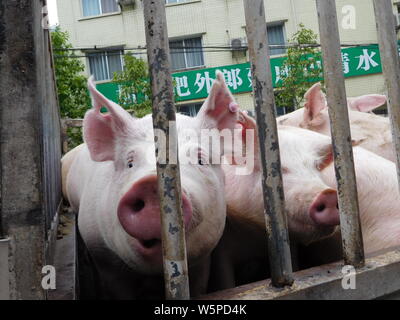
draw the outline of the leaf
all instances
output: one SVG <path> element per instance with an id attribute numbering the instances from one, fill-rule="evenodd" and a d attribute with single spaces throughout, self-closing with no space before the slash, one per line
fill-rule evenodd
<path id="1" fill-rule="evenodd" d="M 317 81 L 321 81 L 322 75 L 322 69 L 315 66 L 319 66 L 317 62 L 322 60 L 320 51 L 315 47 L 308 46 L 313 44 L 317 44 L 317 35 L 310 29 L 305 28 L 304 24 L 300 23 L 299 25 L 299 29 L 292 37 L 289 41 L 289 44 L 294 45 L 288 48 L 287 53 L 287 57 L 282 66 L 280 75 L 282 88 L 276 93 L 276 102 L 278 106 L 300 108 L 303 100 L 304 94 L 311 85 Z"/>

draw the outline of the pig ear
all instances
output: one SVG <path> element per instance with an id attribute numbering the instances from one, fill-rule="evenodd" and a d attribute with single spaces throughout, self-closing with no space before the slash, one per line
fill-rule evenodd
<path id="1" fill-rule="evenodd" d="M 348 107 L 353 110 L 363 112 L 369 112 L 375 109 L 376 108 L 381 106 L 386 103 L 386 97 L 385 95 L 373 94 L 368 94 L 370 95 L 365 95 L 357 97 L 348 98 L 347 100 L 348 104 Z"/>
<path id="2" fill-rule="evenodd" d="M 321 124 L 322 118 L 320 116 L 321 111 L 326 108 L 327 104 L 325 94 L 321 90 L 321 84 L 318 82 L 313 85 L 310 89 L 308 89 L 304 96 L 305 100 L 304 111 L 304 118 L 303 123 L 309 126 L 316 126 Z"/>
<path id="3" fill-rule="evenodd" d="M 223 75 L 219 70 L 216 75 L 216 79 L 213 83 L 210 93 L 208 97 L 201 108 L 197 117 L 201 120 L 201 127 L 210 129 L 213 128 L 217 128 L 220 130 L 227 128 L 228 129 L 234 129 L 237 123 L 239 107 L 235 101 L 225 82 Z"/>
<path id="4" fill-rule="evenodd" d="M 255 119 L 248 115 L 246 111 L 239 111 L 239 116 L 238 123 L 241 127 L 242 131 L 242 141 L 244 146 L 247 140 L 245 135 L 247 134 L 246 130 L 253 130 L 253 134 L 254 140 L 253 139 L 254 160 L 254 168 L 255 170 L 260 169 L 259 151 L 258 140 L 258 132 L 257 125 Z"/>
<path id="5" fill-rule="evenodd" d="M 318 158 L 316 162 L 316 166 L 319 171 L 323 170 L 325 168 L 331 164 L 334 161 L 333 150 L 332 144 L 326 144 L 321 147 L 318 152 Z M 357 146 L 361 144 L 365 139 L 359 139 L 361 140 L 353 139 L 352 140 L 352 147 Z"/>
<path id="6" fill-rule="evenodd" d="M 88 147 L 91 157 L 93 161 L 101 161 L 114 160 L 114 152 L 117 139 L 126 135 L 132 122 L 132 118 L 130 114 L 117 104 L 111 101 L 105 97 L 97 90 L 93 80 L 93 76 L 91 76 L 88 81 L 88 87 L 92 100 L 92 109 L 88 111 L 85 115 L 83 123 L 83 130 L 84 140 Z M 107 108 L 109 114 L 102 114 L 100 110 L 103 107 Z"/>
<path id="7" fill-rule="evenodd" d="M 318 151 L 318 158 L 316 162 L 316 166 L 317 170 L 321 171 L 331 164 L 332 163 L 334 159 L 333 154 L 333 148 L 331 144 L 325 144 L 327 145 L 323 145 Z"/>

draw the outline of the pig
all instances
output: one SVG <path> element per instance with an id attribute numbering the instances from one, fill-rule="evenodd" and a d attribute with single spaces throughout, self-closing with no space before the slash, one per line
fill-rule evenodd
<path id="1" fill-rule="evenodd" d="M 122 108 L 102 95 L 96 88 L 92 77 L 88 82 L 93 106 L 86 114 L 83 122 L 84 144 L 66 154 L 62 159 L 65 195 L 74 211 L 78 213 L 78 225 L 79 231 L 100 273 L 106 293 L 103 295 L 108 298 L 160 298 L 163 290 L 160 210 L 157 183 L 155 149 L 152 120 L 150 115 L 140 119 L 134 118 Z M 222 73 L 218 72 L 209 95 L 198 114 L 195 118 L 177 114 L 176 121 L 179 144 L 179 160 L 184 153 L 194 151 L 199 160 L 194 164 L 181 164 L 182 205 L 185 230 L 191 295 L 195 296 L 206 292 L 211 254 L 221 237 L 224 229 L 226 217 L 226 206 L 224 194 L 224 176 L 221 166 L 210 163 L 211 152 L 224 152 L 219 149 L 205 150 L 185 138 L 185 129 L 191 129 L 199 133 L 203 129 L 217 128 L 231 130 L 236 127 L 238 116 L 238 106 L 226 85 Z M 106 107 L 109 114 L 101 114 L 100 109 Z"/>
<path id="2" fill-rule="evenodd" d="M 322 240 L 332 238 L 335 246 L 340 249 L 341 242 L 337 232 L 340 221 L 331 142 L 330 138 L 316 132 L 295 127 L 279 125 L 278 130 L 285 201 L 289 232 L 291 241 L 307 246 Z M 361 222 L 365 250 L 367 254 L 395 246 L 400 244 L 400 200 L 396 175 L 396 169 L 394 163 L 382 157 L 359 146 L 353 147 Z M 265 232 L 265 224 L 261 183 L 261 170 L 257 139 L 254 138 L 254 171 L 248 175 L 234 175 L 234 165 L 223 166 L 226 176 L 226 197 L 228 209 L 228 216 L 233 216 L 244 223 L 251 225 L 260 232 Z M 239 122 L 244 129 L 257 130 L 255 120 L 241 111 Z M 247 135 L 244 131 L 242 136 Z"/>
<path id="3" fill-rule="evenodd" d="M 322 180 L 319 169 L 327 159 L 330 148 L 330 142 L 326 143 L 325 139 L 316 142 L 309 139 L 299 141 L 296 128 L 285 126 L 280 126 L 278 131 L 281 150 L 281 161 L 286 204 L 286 210 L 288 214 L 288 226 L 292 238 L 306 244 L 332 235 L 339 222 L 339 213 L 337 207 L 337 194 L 334 188 L 330 187 Z M 228 210 L 228 215 L 245 224 L 250 224 L 258 227 L 261 232 L 265 233 L 264 207 L 262 193 L 262 177 L 261 162 L 257 142 L 257 134 L 255 134 L 253 142 L 254 146 L 254 168 L 246 175 L 236 175 L 236 165 L 224 165 L 226 184 L 225 192 Z M 243 136 L 245 140 L 246 130 L 256 130 L 256 124 L 253 118 L 241 111 L 239 123 L 243 128 Z"/>
<path id="4" fill-rule="evenodd" d="M 349 117 L 352 139 L 357 142 L 360 146 L 381 156 L 391 161 L 395 161 L 395 157 L 393 147 L 389 119 L 368 112 L 380 106 L 386 102 L 386 97 L 383 95 L 366 95 L 358 97 L 348 98 Z M 277 118 L 278 125 L 294 126 L 314 131 L 326 135 L 330 136 L 330 125 L 326 98 L 321 89 L 320 83 L 316 83 L 305 93 L 305 107 Z"/>

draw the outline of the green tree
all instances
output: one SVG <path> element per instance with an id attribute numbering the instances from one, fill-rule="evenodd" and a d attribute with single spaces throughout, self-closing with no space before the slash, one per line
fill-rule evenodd
<path id="1" fill-rule="evenodd" d="M 69 42 L 69 36 L 67 32 L 63 32 L 58 26 L 51 34 L 52 45 L 54 53 L 54 64 L 60 112 L 61 118 L 83 118 L 84 114 L 91 106 L 91 102 L 87 87 L 87 78 L 83 75 L 84 65 L 78 58 L 72 50 L 72 46 Z M 68 148 L 71 149 L 83 142 L 82 133 L 81 128 L 67 128 L 68 144 Z"/>
<path id="2" fill-rule="evenodd" d="M 135 58 L 134 56 L 128 54 L 124 56 L 124 70 L 118 73 L 114 73 L 113 81 L 119 85 L 119 104 L 137 117 L 142 117 L 152 112 L 151 92 L 151 88 L 149 80 L 148 67 L 147 63 L 142 59 Z"/>
<path id="3" fill-rule="evenodd" d="M 54 58 L 56 81 L 61 117 L 64 118 L 82 118 L 91 105 L 90 97 L 87 88 L 87 78 L 82 74 L 85 68 L 83 63 L 76 57 L 75 53 L 71 50 L 72 46 L 69 42 L 69 36 L 67 32 L 64 32 L 58 27 L 51 33 L 52 45 L 54 53 Z"/>
<path id="4" fill-rule="evenodd" d="M 289 41 L 289 46 L 287 54 L 287 58 L 284 62 L 281 69 L 280 76 L 282 83 L 282 88 L 277 91 L 276 98 L 276 102 L 278 106 L 294 106 L 295 109 L 300 108 L 305 93 L 314 82 L 321 81 L 322 75 L 322 65 L 318 65 L 321 60 L 321 53 L 317 47 L 312 45 L 317 45 L 317 35 L 310 29 L 305 28 L 304 24 L 299 24 L 299 29 L 292 37 Z"/>

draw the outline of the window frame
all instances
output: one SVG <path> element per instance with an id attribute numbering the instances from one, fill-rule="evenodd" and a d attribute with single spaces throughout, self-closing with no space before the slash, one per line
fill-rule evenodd
<path id="1" fill-rule="evenodd" d="M 281 26 L 282 27 L 283 41 L 283 45 L 286 45 L 287 43 L 287 38 L 285 25 L 285 21 L 277 21 L 275 22 L 269 22 L 266 24 L 267 28 L 267 38 L 268 36 L 268 28 L 273 27 Z M 280 53 L 272 54 L 270 52 L 270 56 L 279 56 L 287 54 L 287 48 L 283 48 L 284 52 Z M 268 43 L 269 45 L 271 44 L 269 43 Z M 271 49 L 270 50 L 271 52 Z"/>
<path id="2" fill-rule="evenodd" d="M 109 57 L 109 53 L 115 52 L 119 52 L 120 53 L 119 57 L 121 65 L 121 71 L 125 70 L 124 69 L 124 61 L 123 57 L 124 53 L 124 49 L 122 48 L 107 48 L 109 49 L 105 49 L 102 51 L 87 51 L 86 53 L 87 63 L 89 67 L 88 69 L 90 75 L 94 75 L 94 74 L 91 69 L 90 59 L 90 55 L 102 55 L 105 59 L 104 58 L 106 68 L 105 72 L 107 76 L 107 79 L 100 79 L 102 80 L 95 79 L 95 82 L 107 82 L 112 81 L 113 77 L 114 76 L 110 74 Z"/>
<path id="3" fill-rule="evenodd" d="M 395 3 L 396 9 L 397 12 L 396 13 L 397 22 L 396 20 L 398 26 L 399 24 L 400 26 L 400 3 Z"/>
<path id="4" fill-rule="evenodd" d="M 172 54 L 170 49 L 171 63 L 171 71 L 175 72 L 176 71 L 182 71 L 196 69 L 204 68 L 206 64 L 205 63 L 205 58 L 203 48 L 203 39 L 202 35 L 198 35 L 196 36 L 191 36 L 182 38 L 174 39 L 169 39 L 169 47 L 171 42 L 177 42 L 182 41 L 183 46 L 182 46 L 185 64 L 186 65 L 182 68 L 176 69 L 173 68 L 172 63 Z M 187 58 L 186 53 L 186 48 L 185 41 L 195 39 L 196 39 L 199 38 L 200 40 L 200 45 L 202 60 L 202 64 L 197 66 L 188 66 Z"/>
<path id="5" fill-rule="evenodd" d="M 177 105 L 177 113 L 192 117 L 196 117 L 204 102 L 205 101 L 201 101 L 201 102 L 184 103 L 180 104 Z M 188 107 L 189 110 L 189 114 L 183 113 L 181 112 L 181 108 L 184 107 Z M 198 107 L 198 111 L 196 113 L 196 107 Z"/>
<path id="6" fill-rule="evenodd" d="M 121 9 L 119 5 L 117 3 L 117 11 L 103 13 L 102 4 L 102 0 L 97 0 L 99 4 L 100 12 L 99 14 L 91 15 L 84 15 L 84 9 L 83 2 L 86 0 L 80 0 L 81 12 L 82 19 L 89 19 L 94 17 L 98 17 L 112 15 L 119 14 L 121 13 Z"/>

